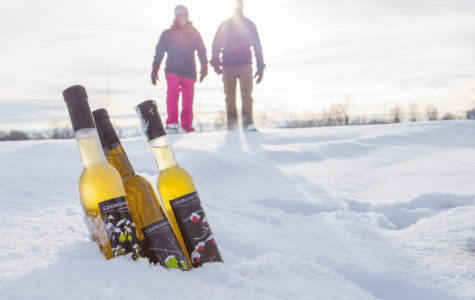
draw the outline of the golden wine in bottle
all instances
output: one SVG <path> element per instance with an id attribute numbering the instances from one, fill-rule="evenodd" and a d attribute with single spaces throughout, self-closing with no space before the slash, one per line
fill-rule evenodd
<path id="1" fill-rule="evenodd" d="M 107 259 L 119 256 L 124 256 L 136 259 L 142 256 L 142 250 L 130 212 L 125 197 L 125 192 L 120 175 L 115 168 L 108 163 L 104 155 L 89 105 L 86 91 L 84 87 L 77 85 L 63 91 L 63 96 L 66 103 L 84 167 L 79 180 L 79 191 L 86 218 L 86 222 L 92 235 L 92 239 L 99 244 L 100 249 Z"/>
<path id="2" fill-rule="evenodd" d="M 202 207 L 201 202 L 192 179 L 186 170 L 180 167 L 177 163 L 159 115 L 155 101 L 148 100 L 135 107 L 141 122 L 143 133 L 146 138 L 153 153 L 159 172 L 157 183 L 158 192 L 164 206 L 168 218 L 177 237 L 191 260 L 193 267 L 198 267 L 207 262 L 223 262 L 222 258 L 217 245 L 206 215 Z"/>
<path id="3" fill-rule="evenodd" d="M 103 109 L 93 110 L 93 115 L 103 150 L 109 162 L 120 173 L 125 190 L 128 205 L 137 230 L 137 234 L 143 248 L 144 254 L 150 261 L 156 264 L 158 263 L 165 267 L 186 270 L 192 269 L 180 245 L 152 187 L 146 179 L 136 174 L 112 125 L 107 110 Z"/>

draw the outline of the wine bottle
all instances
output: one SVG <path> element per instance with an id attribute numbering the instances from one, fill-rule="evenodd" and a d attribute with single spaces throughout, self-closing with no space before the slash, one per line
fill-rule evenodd
<path id="1" fill-rule="evenodd" d="M 63 96 L 66 103 L 84 167 L 79 180 L 79 191 L 86 218 L 86 222 L 92 235 L 92 239 L 99 244 L 100 249 L 107 259 L 119 256 L 124 256 L 136 259 L 142 256 L 142 250 L 130 212 L 126 201 L 124 188 L 119 174 L 115 168 L 108 163 L 102 150 L 89 105 L 87 93 L 83 86 L 76 85 L 70 87 L 63 91 Z"/>
<path id="2" fill-rule="evenodd" d="M 186 255 L 190 258 L 193 267 L 198 267 L 207 262 L 223 262 L 222 258 L 204 210 L 192 179 L 188 172 L 177 164 L 174 154 L 172 150 L 157 109 L 155 101 L 151 100 L 147 100 L 136 107 L 137 113 L 141 121 L 142 129 L 144 135 L 147 139 L 153 153 L 159 172 L 157 183 L 158 192 L 164 206 L 168 218 L 177 237 L 186 250 Z"/>
<path id="3" fill-rule="evenodd" d="M 144 178 L 136 174 L 113 127 L 106 109 L 101 108 L 97 110 L 93 111 L 93 115 L 103 150 L 110 164 L 119 172 L 125 189 L 126 197 L 131 214 L 137 229 L 137 234 L 143 248 L 144 254 L 150 261 L 156 264 L 158 263 L 165 267 L 186 270 L 191 269 L 186 257 L 180 245 L 153 189 L 149 182 Z"/>

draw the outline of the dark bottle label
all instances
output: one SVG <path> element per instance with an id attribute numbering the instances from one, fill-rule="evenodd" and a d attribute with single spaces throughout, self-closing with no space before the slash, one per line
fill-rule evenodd
<path id="1" fill-rule="evenodd" d="M 99 206 L 102 218 L 105 224 L 106 231 L 112 250 L 114 257 L 121 256 L 123 255 L 134 259 L 135 260 L 143 255 L 140 242 L 137 235 L 134 223 L 128 208 L 126 200 L 124 196 L 100 202 Z"/>
<path id="2" fill-rule="evenodd" d="M 165 267 L 185 270 L 189 270 L 190 268 L 185 255 L 178 241 L 168 220 L 167 219 L 163 219 L 142 228 L 142 232 L 145 238 L 143 242 L 144 252 L 151 262 L 160 264 Z"/>
<path id="3" fill-rule="evenodd" d="M 223 262 L 222 258 L 213 235 L 205 213 L 203 209 L 197 192 L 194 192 L 170 201 L 172 210 L 185 243 L 185 245 L 192 261 L 193 267 L 197 267 L 207 262 Z"/>

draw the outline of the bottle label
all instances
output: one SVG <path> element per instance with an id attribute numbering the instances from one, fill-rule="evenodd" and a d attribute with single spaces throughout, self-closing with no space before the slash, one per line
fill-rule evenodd
<path id="1" fill-rule="evenodd" d="M 151 261 L 155 263 L 159 263 L 165 267 L 185 270 L 189 270 L 190 267 L 178 241 L 168 220 L 167 219 L 163 219 L 147 226 L 141 229 L 145 238 L 143 242 L 144 251 Z"/>
<path id="2" fill-rule="evenodd" d="M 205 213 L 203 209 L 197 192 L 194 192 L 170 201 L 171 207 L 183 238 L 188 252 L 192 261 L 193 267 L 197 267 L 207 262 L 222 262 L 221 256 L 213 235 Z"/>
<path id="3" fill-rule="evenodd" d="M 105 224 L 106 233 L 110 243 L 114 257 L 121 256 L 126 256 L 135 259 L 143 256 L 143 254 L 140 243 L 136 233 L 135 225 L 128 208 L 126 198 L 124 196 L 100 202 L 99 206 L 102 218 Z"/>

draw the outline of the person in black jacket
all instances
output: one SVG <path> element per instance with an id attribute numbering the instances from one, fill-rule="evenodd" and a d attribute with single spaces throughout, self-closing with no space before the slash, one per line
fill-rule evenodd
<path id="1" fill-rule="evenodd" d="M 200 34 L 188 19 L 188 11 L 185 6 L 180 5 L 175 8 L 175 18 L 171 28 L 164 31 L 161 35 L 156 49 L 151 77 L 154 86 L 159 79 L 158 72 L 162 60 L 166 51 L 167 55 L 165 70 L 168 88 L 167 95 L 167 111 L 168 117 L 166 121 L 166 129 L 167 133 L 177 133 L 181 130 L 178 120 L 178 110 L 179 95 L 181 90 L 182 97 L 181 128 L 187 132 L 195 131 L 192 126 L 193 118 L 193 108 L 194 86 L 197 76 L 195 60 L 195 51 L 197 51 L 200 63 L 201 63 L 200 82 L 208 75 L 208 62 L 206 53 L 206 49 Z"/>
<path id="2" fill-rule="evenodd" d="M 226 20 L 220 24 L 214 39 L 212 47 L 212 59 L 210 62 L 217 74 L 223 74 L 224 90 L 226 98 L 227 120 L 228 130 L 238 130 L 236 102 L 236 91 L 237 79 L 239 79 L 242 101 L 242 122 L 243 130 L 248 131 L 255 131 L 252 113 L 253 100 L 251 95 L 253 86 L 252 77 L 252 58 L 251 45 L 255 53 L 257 71 L 254 77 L 258 77 L 256 83 L 260 83 L 262 79 L 265 66 L 263 59 L 262 49 L 257 29 L 254 23 L 243 15 L 243 4 L 242 0 L 236 0 L 237 4 L 234 13 L 231 18 Z"/>

